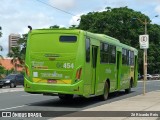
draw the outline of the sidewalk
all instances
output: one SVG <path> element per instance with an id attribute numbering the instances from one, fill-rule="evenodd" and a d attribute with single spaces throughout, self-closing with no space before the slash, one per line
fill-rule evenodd
<path id="1" fill-rule="evenodd" d="M 117 101 L 110 103 L 109 103 L 99 106 L 92 108 L 90 108 L 83 111 L 145 111 L 160 111 L 160 90 L 157 91 L 155 91 L 147 93 L 144 95 L 139 95 L 132 97 Z M 70 119 L 78 120 L 82 120 L 80 119 L 86 120 L 90 119 L 95 120 L 107 120 L 105 119 L 114 120 L 160 120 L 160 118 L 156 117 L 58 117 L 53 119 L 54 120 L 72 120 Z M 160 114 L 158 114 L 159 115 L 160 117 Z M 73 112 L 72 114 L 74 114 Z"/>
<path id="2" fill-rule="evenodd" d="M 24 88 L 22 87 L 18 87 L 16 88 L 0 88 L 0 93 L 15 92 L 24 91 Z"/>

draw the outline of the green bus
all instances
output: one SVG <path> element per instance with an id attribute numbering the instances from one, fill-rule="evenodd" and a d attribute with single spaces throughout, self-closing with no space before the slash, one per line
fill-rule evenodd
<path id="1" fill-rule="evenodd" d="M 138 67 L 137 63 L 138 59 L 138 51 L 134 48 L 121 43 L 117 39 L 101 34 L 97 34 L 81 30 L 65 29 L 37 29 L 29 32 L 28 36 L 26 52 L 25 68 L 26 70 L 24 87 L 26 92 L 35 94 L 52 95 L 57 95 L 61 99 L 71 99 L 75 95 L 82 96 L 88 98 L 94 96 L 99 96 L 102 100 L 106 100 L 108 98 L 108 94 L 112 92 L 123 90 L 128 93 L 130 92 L 132 87 L 136 87 L 137 83 L 138 71 Z"/>

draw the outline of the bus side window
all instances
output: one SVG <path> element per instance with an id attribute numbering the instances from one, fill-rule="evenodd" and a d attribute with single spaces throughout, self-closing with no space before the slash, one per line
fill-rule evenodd
<path id="1" fill-rule="evenodd" d="M 90 39 L 88 37 L 86 40 L 86 62 L 90 62 Z"/>
<path id="2" fill-rule="evenodd" d="M 135 52 L 131 51 L 131 65 L 135 66 L 134 65 L 134 53 Z"/>
<path id="3" fill-rule="evenodd" d="M 101 43 L 100 46 L 100 59 L 101 63 L 108 63 L 109 61 L 109 45 L 106 43 Z"/>
<path id="4" fill-rule="evenodd" d="M 127 65 L 127 50 L 123 48 L 122 49 L 122 63 L 123 65 Z"/>
<path id="5" fill-rule="evenodd" d="M 110 56 L 109 63 L 114 63 L 112 64 L 116 63 L 116 47 L 112 45 L 110 45 L 110 54 L 109 52 Z"/>

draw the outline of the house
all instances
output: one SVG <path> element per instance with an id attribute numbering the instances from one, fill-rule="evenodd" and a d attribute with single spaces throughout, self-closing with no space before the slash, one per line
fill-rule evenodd
<path id="1" fill-rule="evenodd" d="M 13 64 L 11 62 L 12 58 L 2 58 L 4 59 L 0 58 L 0 64 L 7 70 L 15 69 Z M 17 71 L 19 72 L 23 71 L 23 67 L 19 66 L 17 66 Z M 18 61 L 17 64 L 20 64 Z"/>

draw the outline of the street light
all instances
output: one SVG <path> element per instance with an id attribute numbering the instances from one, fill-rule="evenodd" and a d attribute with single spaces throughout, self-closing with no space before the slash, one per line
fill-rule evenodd
<path id="1" fill-rule="evenodd" d="M 132 18 L 133 20 L 137 20 L 141 22 L 141 23 L 145 25 L 145 36 L 147 33 L 147 24 L 151 23 L 146 21 L 148 20 L 145 18 L 145 21 L 142 21 L 141 19 L 134 17 L 136 18 Z M 158 17 L 160 15 L 155 15 L 152 19 L 155 17 Z"/>
<path id="2" fill-rule="evenodd" d="M 144 84 L 143 94 L 145 95 L 146 85 L 145 81 L 147 80 L 147 49 L 144 49 L 143 58 L 143 67 L 144 71 L 143 69 L 144 75 L 144 80 L 143 78 L 144 82 L 143 81 Z M 146 18 L 145 17 L 145 21 L 140 20 L 142 19 L 136 18 L 132 18 L 133 20 L 137 20 L 141 22 L 143 25 L 144 23 L 145 29 L 145 35 L 147 35 L 147 24 L 149 24 L 149 21 L 148 23 Z M 158 17 L 158 15 L 157 15 L 153 17 Z"/>

